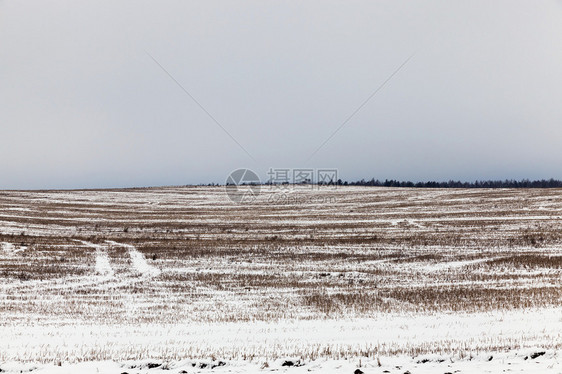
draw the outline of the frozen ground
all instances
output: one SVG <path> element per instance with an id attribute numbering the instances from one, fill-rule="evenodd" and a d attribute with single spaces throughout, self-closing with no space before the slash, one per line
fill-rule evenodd
<path id="1" fill-rule="evenodd" d="M 414 358 L 403 356 L 382 357 L 374 360 L 369 358 L 351 359 L 320 359 L 313 361 L 301 360 L 297 357 L 274 360 L 248 360 L 226 361 L 209 359 L 205 360 L 185 360 L 170 362 L 154 360 L 116 362 L 112 361 L 92 361 L 70 364 L 24 364 L 13 362 L 3 364 L 6 372 L 29 372 L 47 374 L 70 374 L 81 373 L 85 374 L 110 373 L 215 373 L 262 373 L 274 372 L 299 374 L 312 372 L 319 373 L 363 373 L 367 374 L 392 373 L 400 374 L 407 373 L 427 374 L 444 373 L 534 373 L 557 374 L 561 372 L 559 358 L 552 352 L 527 350 L 508 353 L 482 354 L 458 361 L 449 357 L 430 356 Z"/>
<path id="2" fill-rule="evenodd" d="M 559 190 L 432 190 L 367 188 L 309 189 L 302 187 L 293 191 L 289 200 L 270 200 L 265 193 L 256 203 L 240 206 L 230 203 L 219 187 L 86 191 L 0 192 L 0 371 L 136 373 L 161 371 L 172 372 L 354 372 L 357 368 L 366 373 L 562 372 L 562 198 Z"/>

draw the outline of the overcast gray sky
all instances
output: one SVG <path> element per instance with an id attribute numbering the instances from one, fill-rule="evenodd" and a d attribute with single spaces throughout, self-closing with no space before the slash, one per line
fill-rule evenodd
<path id="1" fill-rule="evenodd" d="M 464 180 L 518 178 L 562 178 L 562 3 L 558 1 L 110 1 L 0 1 L 0 188 L 58 188 L 169 185 L 216 182 L 224 183 L 229 172 L 240 167 L 251 168 L 264 177 L 268 168 L 337 168 L 343 179 Z M 342 129 L 307 162 L 312 153 L 413 53 L 413 57 Z M 153 56 L 255 159 L 250 158 L 145 52 Z"/>

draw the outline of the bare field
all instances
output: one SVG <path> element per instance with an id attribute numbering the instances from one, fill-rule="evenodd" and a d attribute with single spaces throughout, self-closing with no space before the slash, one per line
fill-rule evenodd
<path id="1" fill-rule="evenodd" d="M 0 361 L 29 362 L 150 359 L 179 360 L 188 358 L 265 359 L 293 356 L 314 359 L 436 354 L 463 359 L 471 354 L 539 348 L 558 353 L 562 348 L 562 190 L 518 190 L 408 189 L 341 187 L 337 189 L 300 186 L 274 201 L 266 190 L 255 202 L 239 205 L 230 202 L 222 187 L 201 187 L 76 191 L 0 192 L 0 333 L 15 338 L 0 343 Z"/>

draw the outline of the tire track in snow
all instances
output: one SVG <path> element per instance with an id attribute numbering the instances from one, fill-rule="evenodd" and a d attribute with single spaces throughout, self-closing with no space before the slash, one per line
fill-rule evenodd
<path id="1" fill-rule="evenodd" d="M 94 274 L 79 276 L 64 277 L 46 280 L 33 280 L 20 282 L 15 284 L 13 283 L 6 285 L 0 285 L 0 290 L 9 289 L 13 292 L 23 292 L 30 291 L 40 293 L 48 292 L 58 290 L 68 290 L 82 288 L 87 288 L 100 286 L 107 283 L 113 283 L 114 275 L 114 271 L 110 264 L 109 256 L 103 245 L 80 240 L 74 240 L 87 247 L 95 249 L 95 269 Z"/>
<path id="2" fill-rule="evenodd" d="M 97 244 L 81 240 L 75 241 L 87 247 L 95 249 L 95 270 L 94 274 L 75 277 L 66 277 L 49 280 L 31 281 L 15 284 L 0 285 L 0 290 L 4 292 L 9 289 L 14 293 L 17 289 L 20 292 L 28 291 L 39 292 L 44 292 L 60 290 L 68 290 L 84 288 L 96 288 L 102 290 L 113 289 L 127 286 L 144 278 L 150 278 L 155 277 L 161 274 L 160 270 L 148 264 L 143 254 L 138 251 L 134 246 L 127 244 L 110 241 L 105 244 Z M 133 265 L 132 273 L 128 276 L 122 274 L 117 278 L 111 265 L 109 255 L 107 252 L 107 244 L 121 246 L 127 248 Z M 137 277 L 140 273 L 141 277 Z"/>
<path id="3" fill-rule="evenodd" d="M 120 246 L 127 248 L 131 259 L 134 270 L 142 276 L 149 278 L 155 277 L 161 274 L 161 270 L 149 264 L 148 263 L 144 255 L 140 252 L 132 245 L 123 243 L 119 243 L 114 241 L 106 241 L 110 244 Z"/>
<path id="4" fill-rule="evenodd" d="M 95 270 L 97 274 L 102 276 L 109 277 L 114 277 L 114 272 L 110 264 L 109 256 L 106 250 L 104 250 L 102 245 L 92 243 L 85 241 L 78 241 L 87 246 L 91 248 L 95 248 L 96 252 L 96 259 Z"/>

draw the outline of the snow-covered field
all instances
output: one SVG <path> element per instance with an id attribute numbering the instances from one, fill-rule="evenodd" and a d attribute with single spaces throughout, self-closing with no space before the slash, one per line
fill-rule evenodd
<path id="1" fill-rule="evenodd" d="M 562 373 L 562 196 L 559 190 L 441 190 L 344 187 L 315 189 L 303 186 L 289 192 L 286 198 L 271 199 L 267 190 L 255 202 L 242 205 L 231 204 L 221 187 L 199 187 L 85 191 L 0 191 L 0 370 L 7 372 L 34 371 L 50 373 L 239 372 L 315 372 L 414 373 L 497 372 Z"/>

